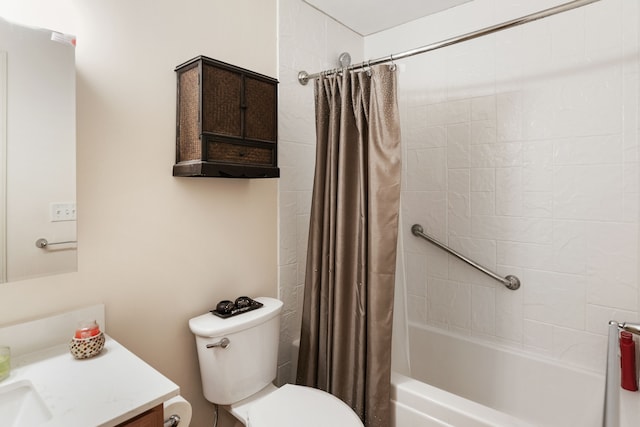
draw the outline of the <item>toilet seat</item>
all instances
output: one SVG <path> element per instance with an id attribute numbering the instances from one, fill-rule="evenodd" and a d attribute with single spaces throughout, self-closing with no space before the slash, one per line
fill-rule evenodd
<path id="1" fill-rule="evenodd" d="M 362 422 L 352 409 L 339 399 L 332 395 L 323 391 L 309 387 L 286 384 L 253 404 L 249 409 L 247 427 L 324 427 L 329 426 L 352 427 L 363 427 Z"/>

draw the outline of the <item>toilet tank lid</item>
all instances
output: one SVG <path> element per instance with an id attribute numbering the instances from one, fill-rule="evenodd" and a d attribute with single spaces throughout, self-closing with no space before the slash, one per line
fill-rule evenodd
<path id="1" fill-rule="evenodd" d="M 190 329 L 195 335 L 205 337 L 215 337 L 240 331 L 254 326 L 263 323 L 279 314 L 283 305 L 282 301 L 273 298 L 265 297 L 259 297 L 254 299 L 262 303 L 264 307 L 224 319 L 217 316 L 209 312 L 189 320 L 189 325 Z"/>

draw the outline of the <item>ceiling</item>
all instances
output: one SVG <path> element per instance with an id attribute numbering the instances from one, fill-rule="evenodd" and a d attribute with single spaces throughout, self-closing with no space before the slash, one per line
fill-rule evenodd
<path id="1" fill-rule="evenodd" d="M 361 35 L 365 36 L 397 26 L 411 21 L 467 2 L 472 0 L 302 0 Z"/>

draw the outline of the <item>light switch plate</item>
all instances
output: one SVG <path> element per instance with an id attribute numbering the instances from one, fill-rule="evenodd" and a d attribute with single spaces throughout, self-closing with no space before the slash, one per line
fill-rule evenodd
<path id="1" fill-rule="evenodd" d="M 76 203 L 50 203 L 50 222 L 69 221 L 75 221 L 77 217 L 76 212 Z"/>

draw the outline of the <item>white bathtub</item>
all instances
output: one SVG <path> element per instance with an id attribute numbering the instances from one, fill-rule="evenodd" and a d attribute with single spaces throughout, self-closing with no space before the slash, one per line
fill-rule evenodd
<path id="1" fill-rule="evenodd" d="M 583 427 L 602 426 L 602 417 L 604 393 L 604 376 L 562 366 L 550 361 L 482 343 L 429 328 L 411 325 L 409 329 L 411 378 L 394 373 L 392 379 L 392 398 L 395 417 L 395 427 L 514 427 L 518 426 Z M 638 393 L 623 392 L 636 403 Z M 637 417 L 634 423 L 628 425 L 638 425 Z"/>

